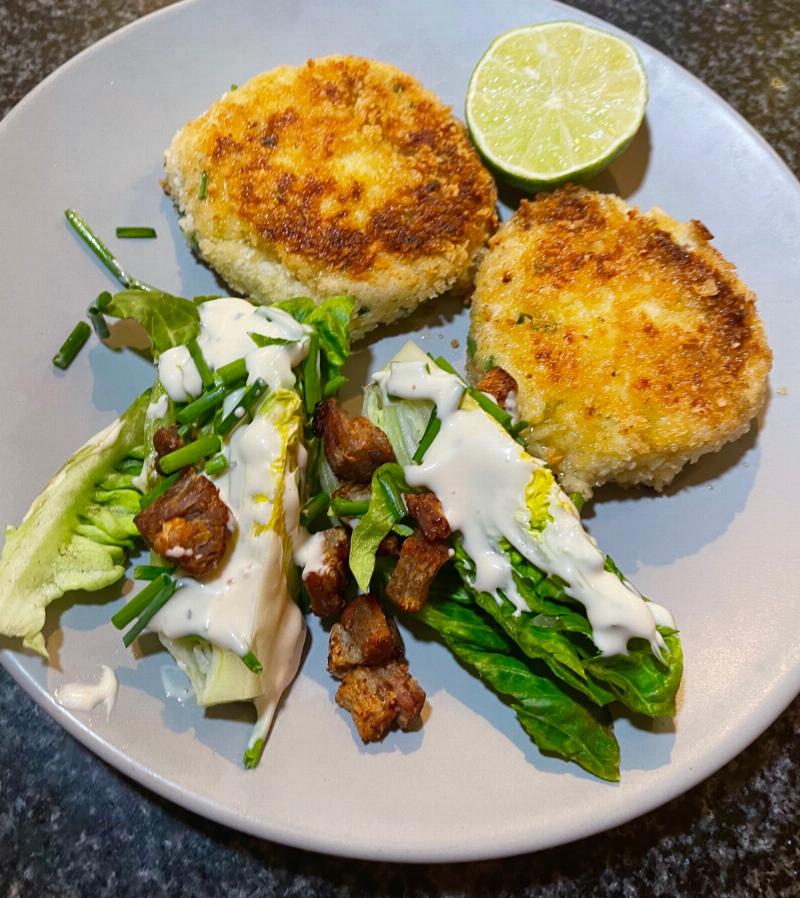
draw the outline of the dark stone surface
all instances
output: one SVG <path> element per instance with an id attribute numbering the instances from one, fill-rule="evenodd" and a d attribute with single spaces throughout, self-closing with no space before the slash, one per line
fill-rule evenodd
<path id="1" fill-rule="evenodd" d="M 146 792 L 101 762 L 60 729 L 0 671 L 0 894 L 9 898 L 156 896 L 349 896 L 541 896 L 565 898 L 599 896 L 800 896 L 800 740 L 800 701 L 796 701 L 754 745 L 707 782 L 645 818 L 596 837 L 550 851 L 508 860 L 465 865 L 419 867 L 338 860 L 261 842 L 203 820 Z M 797 0 L 653 0 L 583 0 L 576 5 L 638 35 L 697 74 L 748 118 L 797 172 L 800 168 L 800 6 Z M 128 0 L 114 5 L 100 0 L 5 0 L 0 6 L 0 116 L 4 114 L 45 75 L 82 48 L 142 14 L 168 4 L 162 0 Z"/>

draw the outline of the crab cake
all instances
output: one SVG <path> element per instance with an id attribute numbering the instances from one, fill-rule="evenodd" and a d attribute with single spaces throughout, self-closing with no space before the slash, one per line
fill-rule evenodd
<path id="1" fill-rule="evenodd" d="M 182 214 L 181 225 L 202 256 L 233 289 L 264 303 L 303 294 L 318 300 L 334 294 L 350 294 L 358 301 L 351 334 L 357 338 L 377 326 L 408 315 L 421 303 L 448 291 L 470 287 L 478 257 L 496 226 L 496 187 L 468 141 L 465 130 L 445 105 L 410 76 L 389 65 L 363 58 L 331 57 L 309 61 L 304 67 L 278 67 L 227 93 L 205 113 L 178 131 L 165 155 L 166 187 Z"/>
<path id="2" fill-rule="evenodd" d="M 644 215 L 617 197 L 569 186 L 530 202 L 524 201 L 514 216 L 495 236 L 477 274 L 471 318 L 471 376 L 478 377 L 487 366 L 500 365 L 517 380 L 519 415 L 531 423 L 525 437 L 531 450 L 548 461 L 566 488 L 590 496 L 593 488 L 607 481 L 664 488 L 684 465 L 744 434 L 764 401 L 771 356 L 752 293 L 737 277 L 735 269 L 709 242 L 713 237 L 698 220 L 682 225 L 657 208 Z"/>

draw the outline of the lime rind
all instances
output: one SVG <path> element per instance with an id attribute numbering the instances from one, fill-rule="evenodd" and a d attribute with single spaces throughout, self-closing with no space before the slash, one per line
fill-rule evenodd
<path id="1" fill-rule="evenodd" d="M 606 167 L 628 147 L 642 123 L 648 99 L 646 74 L 636 50 L 622 38 L 575 22 L 559 21 L 521 27 L 500 35 L 491 43 L 471 75 L 466 98 L 466 120 L 471 138 L 485 163 L 502 179 L 528 191 L 554 187 L 567 181 L 585 181 Z M 537 47 L 536 66 L 528 69 L 510 61 L 514 42 L 518 43 L 517 56 L 526 52 L 537 37 L 541 39 Z M 538 167 L 515 160 L 547 156 L 558 160 L 558 166 Z M 554 83 L 567 95 L 568 105 L 556 89 L 543 101 L 542 94 Z M 537 127 L 520 127 L 533 119 Z"/>

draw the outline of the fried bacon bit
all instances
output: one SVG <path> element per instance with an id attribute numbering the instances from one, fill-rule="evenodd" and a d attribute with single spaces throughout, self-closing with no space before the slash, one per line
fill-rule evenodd
<path id="1" fill-rule="evenodd" d="M 340 622 L 332 626 L 329 643 L 328 670 L 335 678 L 342 678 L 348 670 L 361 665 L 373 667 L 401 657 L 403 648 L 401 639 L 395 623 L 387 617 L 378 601 L 370 594 L 358 597 L 348 604 L 341 616 Z"/>
<path id="2" fill-rule="evenodd" d="M 316 436 L 322 438 L 326 457 L 333 471 L 340 480 L 361 482 L 368 481 L 376 469 L 382 464 L 394 461 L 395 457 L 386 435 L 365 417 L 355 417 L 341 409 L 335 399 L 331 398 L 317 404 L 313 419 L 313 429 Z"/>
<path id="3" fill-rule="evenodd" d="M 211 481 L 190 471 L 168 490 L 133 519 L 147 544 L 159 554 L 174 562 L 190 576 L 201 577 L 216 567 L 225 555 L 231 533 L 229 527 L 230 511 L 220 497 L 217 489 Z"/>
<path id="4" fill-rule="evenodd" d="M 432 541 L 446 539 L 451 535 L 451 529 L 446 519 L 439 499 L 432 493 L 406 493 L 405 498 L 410 513 L 416 520 L 425 538 Z"/>
<path id="5" fill-rule="evenodd" d="M 497 366 L 490 369 L 477 384 L 476 388 L 481 391 L 492 395 L 500 406 L 504 406 L 510 394 L 517 391 L 518 387 L 516 380 L 507 372 L 502 368 Z"/>
<path id="6" fill-rule="evenodd" d="M 399 556 L 401 551 L 401 541 L 399 536 L 395 532 L 390 532 L 379 544 L 376 551 L 376 556 Z"/>
<path id="7" fill-rule="evenodd" d="M 177 425 L 172 425 L 159 428 L 153 435 L 153 446 L 157 457 L 156 466 L 158 473 L 163 475 L 159 462 L 162 457 L 180 448 L 184 445 L 183 441 L 179 434 Z"/>
<path id="8" fill-rule="evenodd" d="M 392 661 L 381 667 L 358 667 L 346 673 L 336 695 L 336 702 L 350 713 L 362 740 L 368 742 L 378 741 L 384 737 L 394 723 L 404 732 L 411 728 L 421 711 L 425 701 L 425 693 L 421 686 L 409 673 L 407 663 L 399 661 Z"/>
<path id="9" fill-rule="evenodd" d="M 318 617 L 327 617 L 338 613 L 345 605 L 344 591 L 347 585 L 348 575 L 349 538 L 347 531 L 340 526 L 323 531 L 319 536 L 322 540 L 322 564 L 303 571 L 302 579 L 310 599 L 311 609 Z"/>
<path id="10" fill-rule="evenodd" d="M 420 533 L 415 533 L 404 541 L 400 555 L 386 589 L 387 596 L 402 610 L 414 613 L 420 611 L 427 600 L 430 585 L 439 570 L 450 558 L 450 548 L 446 542 L 428 540 Z"/>

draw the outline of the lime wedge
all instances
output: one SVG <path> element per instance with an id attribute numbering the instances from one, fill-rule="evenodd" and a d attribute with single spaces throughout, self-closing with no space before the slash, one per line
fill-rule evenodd
<path id="1" fill-rule="evenodd" d="M 601 170 L 628 146 L 642 122 L 647 101 L 647 85 L 645 72 L 634 47 L 616 36 L 574 22 L 560 21 L 522 27 L 505 33 L 493 41 L 472 74 L 466 100 L 466 120 L 473 141 L 488 165 L 504 179 L 526 190 L 554 187 L 568 180 L 582 180 Z"/>

